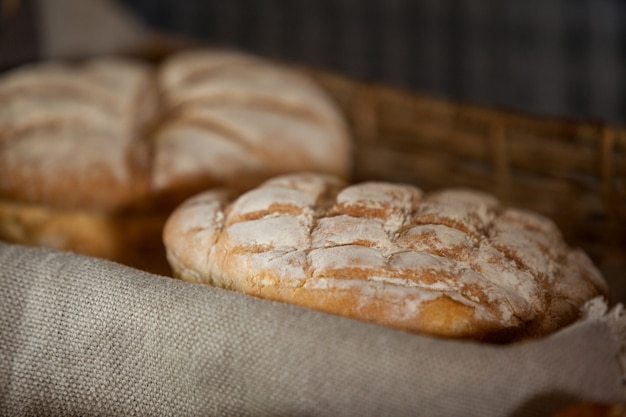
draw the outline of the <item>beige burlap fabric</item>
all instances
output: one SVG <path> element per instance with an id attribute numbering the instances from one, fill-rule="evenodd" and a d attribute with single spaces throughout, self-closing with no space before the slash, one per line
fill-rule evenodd
<path id="1" fill-rule="evenodd" d="M 231 292 L 152 275 L 104 261 L 74 255 L 0 244 L 0 415 L 203 416 L 406 416 L 508 416 L 547 415 L 571 401 L 621 402 L 624 398 L 621 367 L 618 358 L 623 343 L 619 335 L 624 319 L 618 308 L 608 313 L 596 311 L 580 323 L 542 340 L 503 346 L 441 340 L 406 333 L 288 305 L 254 299 Z"/>

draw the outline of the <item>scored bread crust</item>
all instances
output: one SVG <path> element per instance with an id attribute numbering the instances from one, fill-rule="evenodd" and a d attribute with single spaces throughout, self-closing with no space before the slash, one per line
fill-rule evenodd
<path id="1" fill-rule="evenodd" d="M 236 198 L 222 190 L 209 191 L 191 198 L 174 211 L 166 223 L 163 236 L 169 262 L 176 276 L 184 280 L 210 284 L 273 300 L 277 300 L 412 331 L 442 336 L 497 341 L 508 341 L 545 335 L 576 320 L 585 302 L 597 296 L 608 296 L 606 283 L 588 257 L 582 251 L 568 247 L 554 223 L 537 214 L 502 206 L 493 196 L 469 189 L 448 189 L 426 194 L 414 186 L 383 182 L 367 182 L 348 186 L 335 176 L 306 173 L 279 176 Z"/>
<path id="2" fill-rule="evenodd" d="M 228 51 L 210 54 L 203 51 L 190 50 L 173 56 L 161 67 L 158 75 L 165 115 L 154 137 L 155 152 L 152 181 L 155 191 L 169 200 L 181 202 L 178 190 L 185 190 L 184 198 L 207 188 L 197 177 L 209 178 L 212 186 L 224 185 L 241 190 L 246 190 L 266 179 L 282 173 L 309 170 L 329 173 L 348 178 L 351 170 L 351 143 L 346 124 L 335 104 L 313 81 L 294 71 L 250 56 Z"/>
<path id="3" fill-rule="evenodd" d="M 155 118 L 152 73 L 151 67 L 135 61 L 113 58 L 103 58 L 88 62 L 78 67 L 60 63 L 33 64 L 16 69 L 0 77 L 0 199 L 41 204 L 58 208 L 79 208 L 109 212 L 133 205 L 146 194 L 148 184 L 144 178 L 148 167 L 148 150 L 138 142 L 148 120 Z"/>
<path id="4" fill-rule="evenodd" d="M 74 64 L 59 62 L 26 65 L 5 73 L 0 80 L 0 239 L 85 252 L 116 260 L 126 259 L 117 255 L 132 247 L 108 248 L 120 239 L 108 239 L 105 235 L 118 235 L 116 229 L 105 233 L 103 224 L 114 225 L 143 217 L 164 221 L 164 215 L 186 198 L 201 190 L 218 186 L 246 190 L 275 175 L 305 169 L 349 177 L 351 170 L 351 140 L 347 126 L 337 107 L 315 83 L 299 73 L 263 59 L 236 52 L 203 49 L 176 53 L 156 66 L 126 58 L 102 57 Z M 31 227 L 27 216 L 14 216 L 16 204 L 29 213 L 47 213 L 45 218 L 56 225 L 55 239 Z M 160 231 L 156 234 L 151 220 L 146 228 L 145 241 L 158 241 L 162 250 L 145 256 L 164 259 Z M 93 220 L 80 223 L 103 233 L 78 232 L 67 220 L 78 213 Z M 63 241 L 61 225 L 65 225 L 68 236 Z M 32 221 L 47 230 L 43 222 Z"/>

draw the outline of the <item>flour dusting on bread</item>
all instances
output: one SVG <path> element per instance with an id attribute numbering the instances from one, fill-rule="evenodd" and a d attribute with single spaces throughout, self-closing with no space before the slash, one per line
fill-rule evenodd
<path id="1" fill-rule="evenodd" d="M 190 209 L 196 212 L 201 201 L 211 201 L 210 195 L 200 194 L 181 205 L 167 223 L 164 236 L 169 258 L 176 264 L 175 272 L 184 279 L 186 272 L 198 268 L 210 283 L 261 297 L 298 304 L 321 310 L 410 330 L 444 336 L 506 341 L 547 334 L 576 319 L 585 301 L 607 292 L 606 284 L 589 259 L 581 252 L 566 245 L 553 222 L 539 215 L 501 206 L 494 196 L 468 189 L 449 189 L 427 194 L 412 185 L 378 182 L 368 182 L 349 185 L 334 177 L 303 173 L 274 178 L 225 205 L 214 205 L 209 220 L 221 216 L 209 246 L 195 252 L 192 263 L 180 262 L 190 254 L 179 242 L 195 247 L 202 244 L 180 227 Z M 202 223 L 202 219 L 193 213 L 195 222 Z"/>

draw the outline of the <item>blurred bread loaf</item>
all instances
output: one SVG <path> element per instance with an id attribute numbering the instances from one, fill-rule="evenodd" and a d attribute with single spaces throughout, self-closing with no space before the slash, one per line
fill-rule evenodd
<path id="1" fill-rule="evenodd" d="M 164 240 L 169 260 L 175 275 L 184 280 L 210 284 L 264 298 L 296 304 L 411 331 L 443 336 L 495 341 L 508 341 L 548 334 L 576 320 L 588 299 L 607 295 L 606 283 L 587 256 L 579 250 L 568 247 L 553 222 L 537 214 L 502 206 L 493 196 L 469 189 L 446 189 L 428 194 L 413 186 L 383 182 L 368 182 L 350 185 L 335 176 L 302 173 L 279 176 L 238 197 L 225 191 L 213 190 L 193 196 L 173 212 L 164 229 Z"/>
<path id="2" fill-rule="evenodd" d="M 23 244 L 47 246 L 111 259 L 154 272 L 168 272 L 161 237 L 162 226 L 171 209 L 198 190 L 219 186 L 245 190 L 274 175 L 304 168 L 347 177 L 351 168 L 351 143 L 344 121 L 335 106 L 313 82 L 298 73 L 255 57 L 228 51 L 195 50 L 181 52 L 154 66 L 127 58 L 103 57 L 76 63 L 53 62 L 32 64 L 14 69 L 0 76 L 0 239 Z"/>
<path id="3" fill-rule="evenodd" d="M 343 118 L 324 92 L 309 79 L 291 70 L 245 55 L 229 52 L 218 54 L 208 54 L 201 51 L 189 51 L 172 57 L 162 67 L 158 77 L 166 114 L 152 140 L 155 151 L 152 181 L 154 190 L 160 193 L 177 193 L 184 189 L 184 198 L 191 192 L 203 189 L 203 184 L 222 185 L 244 189 L 259 184 L 260 180 L 282 173 L 306 170 L 325 172 L 347 177 L 351 168 L 351 152 L 348 134 Z"/>

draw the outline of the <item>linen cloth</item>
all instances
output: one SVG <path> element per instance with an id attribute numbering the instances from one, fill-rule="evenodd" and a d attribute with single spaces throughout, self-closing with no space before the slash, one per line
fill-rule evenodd
<path id="1" fill-rule="evenodd" d="M 625 318 L 620 305 L 607 312 L 601 303 L 592 304 L 585 319 L 553 335 L 539 340 L 503 345 L 447 340 L 413 334 L 290 305 L 262 300 L 224 290 L 149 274 L 107 261 L 74 254 L 0 243 L 0 416 L 114 415 L 135 416 L 270 416 L 521 416 L 550 415 L 570 402 L 587 401 L 613 403 L 625 400 L 620 359 L 623 355 Z"/>

